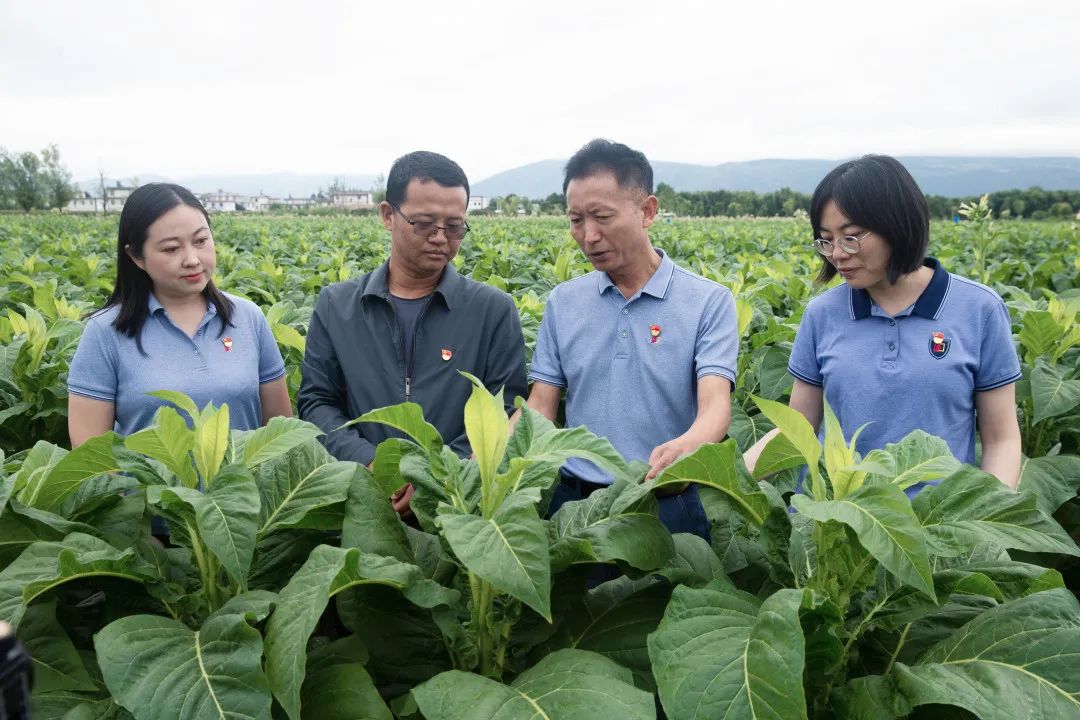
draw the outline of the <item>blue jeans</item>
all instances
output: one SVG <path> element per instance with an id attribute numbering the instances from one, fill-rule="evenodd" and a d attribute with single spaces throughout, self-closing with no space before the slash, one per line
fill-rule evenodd
<path id="1" fill-rule="evenodd" d="M 664 526 L 672 533 L 690 533 L 698 536 L 711 543 L 710 524 L 699 498 L 696 485 L 690 484 L 686 490 L 676 495 L 658 496 L 659 518 Z M 551 517 L 565 502 L 584 499 L 594 492 L 607 486 L 586 481 L 560 471 L 559 482 L 556 486 L 546 516 Z"/>

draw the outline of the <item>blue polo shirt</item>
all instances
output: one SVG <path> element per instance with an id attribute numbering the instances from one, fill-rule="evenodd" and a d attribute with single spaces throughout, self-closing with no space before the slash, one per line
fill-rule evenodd
<path id="1" fill-rule="evenodd" d="M 173 322 L 156 297 L 149 296 L 149 314 L 143 326 L 141 339 L 146 356 L 139 352 L 134 338 L 119 333 L 112 324 L 120 309 L 115 306 L 88 318 L 80 343 L 69 367 L 68 388 L 69 393 L 115 403 L 115 431 L 122 435 L 129 435 L 151 425 L 154 413 L 165 403 L 145 393 L 158 390 L 175 390 L 190 396 L 200 408 L 210 402 L 229 405 L 231 429 L 257 429 L 261 424 L 260 384 L 276 380 L 285 374 L 284 364 L 270 328 L 260 309 L 250 301 L 227 294 L 234 307 L 231 324 L 222 331 L 222 321 L 211 303 L 194 336 L 190 337 Z"/>
<path id="2" fill-rule="evenodd" d="M 738 348 L 737 318 L 733 299 L 729 289 L 677 267 L 667 255 L 658 250 L 662 263 L 642 289 L 626 300 L 607 274 L 599 271 L 559 284 L 549 296 L 537 339 L 529 379 L 566 388 L 566 427 L 583 425 L 595 434 L 606 437 L 626 459 L 646 461 L 655 447 L 686 432 L 697 416 L 697 379 L 707 375 L 719 375 L 734 383 Z M 564 466 L 567 471 L 589 482 L 611 484 L 612 478 L 593 464 L 574 457 Z"/>
<path id="3" fill-rule="evenodd" d="M 802 319 L 789 361 L 789 371 L 801 381 L 824 388 L 824 396 L 836 414 L 847 439 L 862 425 L 870 423 L 859 437 L 856 449 L 862 454 L 898 441 L 917 428 L 944 439 L 960 462 L 975 464 L 975 394 L 1017 382 L 1022 375 L 1011 332 L 1011 320 L 1002 300 L 991 288 L 947 272 L 933 257 L 924 262 L 935 271 L 929 285 L 913 305 L 891 317 L 872 302 L 868 292 L 841 284 L 810 300 Z"/>

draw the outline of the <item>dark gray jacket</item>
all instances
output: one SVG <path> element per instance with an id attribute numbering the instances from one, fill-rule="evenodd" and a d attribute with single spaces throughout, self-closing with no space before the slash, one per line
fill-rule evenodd
<path id="1" fill-rule="evenodd" d="M 459 455 L 469 454 L 462 413 L 473 386 L 457 372 L 462 369 L 478 377 L 492 393 L 503 387 L 508 412 L 512 410 L 515 396 L 526 395 L 525 348 L 518 314 L 510 296 L 492 287 L 463 277 L 449 264 L 433 296 L 419 317 L 414 339 L 412 368 L 406 368 L 401 335 L 388 290 L 388 262 L 364 276 L 328 286 L 320 292 L 309 326 L 298 403 L 299 416 L 326 431 L 322 442 L 337 459 L 371 463 L 378 442 L 402 434 L 384 425 L 365 422 L 337 432 L 330 431 L 372 409 L 409 401 L 421 404 L 425 417 Z"/>

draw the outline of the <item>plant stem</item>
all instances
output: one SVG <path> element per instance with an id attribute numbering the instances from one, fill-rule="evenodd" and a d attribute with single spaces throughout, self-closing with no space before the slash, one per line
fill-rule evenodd
<path id="1" fill-rule="evenodd" d="M 219 607 L 219 600 L 217 592 L 216 579 L 213 560 L 205 550 L 195 529 L 188 523 L 186 527 L 191 541 L 192 552 L 197 564 L 205 595 L 207 599 L 209 613 L 215 612 Z"/>
<path id="2" fill-rule="evenodd" d="M 910 622 L 909 624 L 905 625 L 896 647 L 891 655 L 889 662 L 883 674 L 888 674 L 892 669 L 899 653 L 906 641 L 906 637 L 911 626 Z"/>

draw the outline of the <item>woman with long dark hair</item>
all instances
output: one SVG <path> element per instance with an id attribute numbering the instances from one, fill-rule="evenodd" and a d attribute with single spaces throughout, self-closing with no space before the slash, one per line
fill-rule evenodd
<path id="1" fill-rule="evenodd" d="M 814 234 L 813 245 L 823 262 L 817 279 L 824 284 L 839 274 L 845 282 L 811 299 L 803 315 L 788 365 L 794 381 L 789 405 L 802 413 L 816 429 L 822 424 L 824 397 L 836 415 L 847 438 L 866 425 L 856 444 L 860 454 L 896 442 L 917 428 L 945 439 L 953 455 L 964 463 L 976 464 L 975 433 L 981 438 L 981 468 L 1014 489 L 1019 482 L 1021 442 L 1016 413 L 1014 384 L 1022 377 L 1008 312 L 1001 298 L 990 288 L 947 271 L 938 260 L 927 256 L 930 233 L 928 203 L 910 173 L 895 158 L 871 154 L 839 165 L 822 180 L 812 196 L 810 218 Z M 747 452 L 745 460 L 751 469 L 774 430 Z M 909 496 L 921 488 L 918 484 L 908 489 Z"/>
<path id="2" fill-rule="evenodd" d="M 292 414 L 284 376 L 284 363 L 266 319 L 255 304 L 216 289 L 212 277 L 217 261 L 209 217 L 199 200 L 184 187 L 167 183 L 152 183 L 140 187 L 128 197 L 120 217 L 117 250 L 117 270 L 114 290 L 103 308 L 90 317 L 69 369 L 69 434 L 73 447 L 111 429 L 125 436 L 150 425 L 157 409 L 164 403 L 146 393 L 158 390 L 174 390 L 190 396 L 198 406 L 228 404 L 232 429 L 255 429 L 274 416 Z"/>

